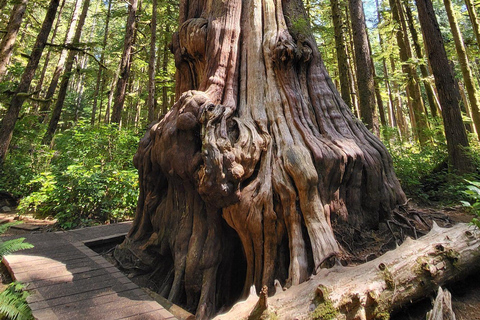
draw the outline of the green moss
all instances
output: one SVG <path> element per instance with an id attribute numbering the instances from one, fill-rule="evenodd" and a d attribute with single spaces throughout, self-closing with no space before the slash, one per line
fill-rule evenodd
<path id="1" fill-rule="evenodd" d="M 460 256 L 460 254 L 456 251 L 452 249 L 451 249 L 446 252 L 446 257 L 453 263 L 455 263 L 458 259 Z"/>
<path id="2" fill-rule="evenodd" d="M 297 35 L 300 34 L 305 34 L 309 32 L 310 28 L 308 20 L 304 18 L 297 18 L 299 19 L 291 20 L 291 28 L 293 33 Z"/>
<path id="3" fill-rule="evenodd" d="M 394 279 L 392 274 L 386 266 L 385 267 L 383 271 L 382 270 L 383 277 L 387 286 L 387 288 L 391 290 L 395 288 L 395 284 Z"/>
<path id="4" fill-rule="evenodd" d="M 332 303 L 329 299 L 326 299 L 326 300 L 318 305 L 314 311 L 312 312 L 311 317 L 314 320 L 331 320 L 335 319 L 338 314 L 338 312 L 334 307 Z"/>
<path id="5" fill-rule="evenodd" d="M 380 312 L 376 314 L 375 317 L 376 320 L 389 320 L 390 318 L 390 313 L 386 312 Z"/>

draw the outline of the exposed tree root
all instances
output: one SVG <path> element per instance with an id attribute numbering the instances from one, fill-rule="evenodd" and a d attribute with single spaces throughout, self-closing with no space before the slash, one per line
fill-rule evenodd
<path id="1" fill-rule="evenodd" d="M 478 271 L 480 267 L 480 230 L 465 224 L 459 224 L 449 228 L 440 228 L 434 223 L 433 229 L 425 236 L 417 240 L 407 239 L 401 246 L 372 261 L 353 267 L 337 266 L 331 269 L 323 269 L 308 281 L 280 293 L 269 299 L 269 307 L 275 312 L 279 319 L 324 319 L 326 313 L 335 316 L 328 319 L 387 319 L 390 313 L 411 302 L 432 294 L 438 287 Z M 218 315 L 215 319 L 240 319 L 247 316 L 253 308 L 254 300 L 248 308 L 243 302 L 243 313 L 234 307 L 231 314 Z"/>

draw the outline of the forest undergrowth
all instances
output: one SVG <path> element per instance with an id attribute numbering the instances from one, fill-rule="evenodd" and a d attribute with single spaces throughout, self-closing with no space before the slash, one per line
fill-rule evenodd
<path id="1" fill-rule="evenodd" d="M 133 219 L 138 193 L 138 176 L 132 160 L 137 148 L 143 130 L 131 129 L 121 129 L 108 125 L 91 125 L 85 122 L 68 125 L 55 139 L 52 146 L 42 145 L 39 132 L 43 127 L 36 123 L 36 117 L 26 117 L 19 121 L 12 143 L 12 147 L 1 170 L 0 179 L 0 191 L 7 192 L 18 200 L 18 214 L 29 214 L 38 217 L 56 219 L 58 228 L 67 229 Z M 423 147 L 402 138 L 391 128 L 383 128 L 382 138 L 392 157 L 396 173 L 410 202 L 421 207 L 447 208 L 455 207 L 472 213 L 472 219 L 480 208 L 476 203 L 480 203 L 480 176 L 478 172 L 461 176 L 449 171 L 446 164 L 447 153 L 445 141 L 437 135 L 432 134 L 432 143 Z M 480 148 L 473 142 L 469 152 L 477 168 L 480 168 Z"/>

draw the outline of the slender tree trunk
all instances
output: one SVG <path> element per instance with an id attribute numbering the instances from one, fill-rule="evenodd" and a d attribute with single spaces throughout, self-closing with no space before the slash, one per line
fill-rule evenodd
<path id="1" fill-rule="evenodd" d="M 44 97 L 45 101 L 40 109 L 40 122 L 46 121 L 48 112 L 54 95 L 57 88 L 60 77 L 65 70 L 66 63 L 68 55 L 70 51 L 63 47 L 59 59 L 48 88 L 46 93 Z M 77 22 L 81 5 L 83 0 L 75 0 L 75 4 L 72 12 L 70 21 L 72 21 L 68 25 L 65 37 L 63 43 L 65 45 L 71 45 L 75 34 L 75 25 Z"/>
<path id="2" fill-rule="evenodd" d="M 448 60 L 439 26 L 430 0 L 416 0 L 418 11 L 428 57 L 435 79 L 435 83 L 439 93 L 439 97 L 442 108 L 442 114 L 446 138 L 449 157 L 449 164 L 453 170 L 462 173 L 473 172 L 473 164 L 467 153 L 466 149 L 469 145 L 459 106 L 461 99 L 452 69 L 448 67 Z"/>
<path id="3" fill-rule="evenodd" d="M 358 119 L 360 117 L 359 104 L 358 93 L 358 89 L 355 68 L 356 70 L 356 63 L 354 46 L 352 25 L 350 21 L 350 17 L 349 6 L 347 3 L 344 7 L 345 11 L 345 17 L 346 21 L 348 38 L 347 45 L 347 54 L 348 58 L 351 63 L 349 63 L 349 70 L 348 74 L 350 75 L 350 90 L 352 94 L 352 101 L 354 108 L 354 113 Z"/>
<path id="4" fill-rule="evenodd" d="M 114 76 L 111 80 L 110 90 L 109 93 L 105 115 L 105 123 L 109 124 L 110 122 L 112 105 L 114 96 L 116 84 L 119 78 L 120 72 L 120 66 L 119 64 L 116 71 Z"/>
<path id="5" fill-rule="evenodd" d="M 368 128 L 378 136 L 379 134 L 378 120 L 376 112 L 375 91 L 373 69 L 369 43 L 366 28 L 365 19 L 362 1 L 360 0 L 349 0 L 349 7 L 353 33 L 353 37 L 355 53 L 357 77 L 357 81 L 359 96 L 360 115 L 362 120 Z"/>
<path id="6" fill-rule="evenodd" d="M 373 57 L 371 56 L 370 58 L 371 62 L 373 79 L 374 81 L 375 95 L 378 108 L 378 112 L 382 126 L 385 127 L 387 126 L 383 101 L 381 94 L 380 88 L 376 73 Z M 369 51 L 372 52 L 370 42 L 368 37 L 368 33 L 367 32 L 367 36 L 369 47 Z"/>
<path id="7" fill-rule="evenodd" d="M 331 7 L 332 17 L 335 35 L 335 39 L 337 62 L 339 75 L 340 87 L 342 98 L 349 107 L 353 110 L 351 98 L 350 83 L 349 68 L 347 55 L 345 41 L 343 15 L 342 11 L 340 7 L 340 0 L 330 0 Z"/>
<path id="8" fill-rule="evenodd" d="M 465 3 L 467 8 L 473 31 L 475 35 L 477 41 L 477 45 L 480 50 L 480 30 L 479 21 L 477 16 L 477 12 L 475 6 L 475 5 L 472 0 L 465 0 Z"/>
<path id="9" fill-rule="evenodd" d="M 428 128 L 428 123 L 419 85 L 418 76 L 416 72 L 415 67 L 411 62 L 412 56 L 411 47 L 406 32 L 406 27 L 404 23 L 403 14 L 401 3 L 397 0 L 390 0 L 390 3 L 393 20 L 398 24 L 396 35 L 400 56 L 402 63 L 402 69 L 407 78 L 407 92 L 409 99 L 408 103 L 411 107 L 411 112 L 412 126 L 415 135 L 422 146 L 426 144 L 428 140 L 426 132 Z"/>
<path id="10" fill-rule="evenodd" d="M 13 133 L 14 128 L 23 103 L 28 96 L 28 92 L 36 69 L 37 69 L 42 53 L 47 41 L 49 33 L 53 24 L 59 3 L 59 0 L 51 0 L 43 23 L 31 53 L 29 61 L 25 69 L 19 84 L 13 96 L 6 114 L 5 115 L 0 124 L 0 165 L 2 165 L 5 159 Z"/>
<path id="11" fill-rule="evenodd" d="M 10 60 L 10 59 L 16 39 L 19 30 L 21 25 L 28 1 L 29 0 L 20 0 L 13 6 L 12 10 L 5 35 L 4 35 L 0 44 L 0 81 L 2 81 L 5 74 L 7 70 L 7 66 Z"/>
<path id="12" fill-rule="evenodd" d="M 150 43 L 149 63 L 148 72 L 149 79 L 147 88 L 148 94 L 147 102 L 148 114 L 148 121 L 149 123 L 155 120 L 156 117 L 155 112 L 155 70 L 156 70 L 155 66 L 156 58 L 155 60 L 156 48 L 157 12 L 157 0 L 152 0 L 152 17 L 150 27 L 151 32 Z"/>
<path id="13" fill-rule="evenodd" d="M 390 84 L 389 74 L 387 64 L 386 58 L 384 56 L 382 59 L 383 73 L 383 77 L 386 89 L 389 97 L 388 110 L 389 125 L 392 127 L 397 127 L 396 119 L 394 111 L 394 101 Z M 376 4 L 378 24 L 380 25 L 383 21 L 380 9 L 379 1 L 375 0 L 375 4 Z M 382 52 L 384 52 L 384 44 L 382 36 L 379 31 L 378 35 L 380 47 Z"/>
<path id="14" fill-rule="evenodd" d="M 121 119 L 121 114 L 123 109 L 125 98 L 126 88 L 130 70 L 130 66 L 131 54 L 134 43 L 135 25 L 136 25 L 135 18 L 137 10 L 138 0 L 131 0 L 128 6 L 128 15 L 125 32 L 124 46 L 120 64 L 120 73 L 116 85 L 114 96 L 114 101 L 111 118 L 111 123 L 120 123 Z"/>
<path id="15" fill-rule="evenodd" d="M 435 118 L 439 116 L 440 110 L 439 106 L 437 105 L 437 101 L 434 90 L 429 80 L 430 75 L 427 68 L 425 64 L 420 63 L 419 67 L 422 75 L 425 91 L 430 108 L 431 115 Z M 425 60 L 424 59 L 416 28 L 415 29 L 414 21 L 410 6 L 408 2 L 405 2 L 405 11 L 408 25 L 412 39 L 417 58 L 421 61 Z"/>
<path id="16" fill-rule="evenodd" d="M 105 29 L 102 46 L 102 50 L 100 58 L 100 63 L 99 68 L 97 74 L 95 89 L 94 94 L 94 99 L 92 108 L 91 121 L 91 125 L 94 125 L 95 121 L 97 105 L 98 97 L 99 95 L 103 95 L 103 90 L 101 90 L 103 87 L 102 76 L 105 60 L 105 52 L 108 38 L 109 28 L 111 13 L 112 0 L 108 0 L 108 6 L 106 18 L 105 23 Z M 99 122 L 100 122 L 102 102 L 102 99 L 100 102 L 100 109 Z"/>
<path id="17" fill-rule="evenodd" d="M 34 92 L 36 92 L 35 96 L 38 98 L 42 96 L 41 91 L 47 70 L 50 60 L 50 56 L 52 51 L 53 50 L 49 49 L 45 57 L 43 67 L 41 72 L 40 77 L 36 86 Z M 62 12 L 66 2 L 66 0 L 63 0 L 60 6 L 58 11 L 57 18 L 53 32 L 53 33 L 50 39 L 50 43 L 54 43 L 57 33 L 58 30 L 60 25 Z M 39 112 L 38 111 L 39 106 L 38 102 L 35 102 L 35 113 Z"/>
<path id="18" fill-rule="evenodd" d="M 170 32 L 170 28 L 167 24 L 165 28 L 164 43 L 163 53 L 162 68 L 162 74 L 167 75 L 168 70 L 167 70 L 169 58 L 169 50 L 168 45 L 167 38 Z M 168 98 L 168 89 L 166 83 L 164 83 L 162 87 L 162 103 L 161 114 L 162 116 L 166 114 L 168 110 L 169 103 Z"/>
<path id="19" fill-rule="evenodd" d="M 80 74 L 77 74 L 76 89 L 75 91 L 77 95 L 75 101 L 75 112 L 74 119 L 75 123 L 77 123 L 79 119 L 80 114 L 82 107 L 81 108 L 85 85 L 84 84 L 85 75 L 84 70 L 86 69 L 88 62 L 88 57 L 87 55 L 83 55 L 80 61 L 80 65 L 78 66 Z"/>
<path id="20" fill-rule="evenodd" d="M 47 130 L 42 140 L 42 144 L 48 145 L 51 143 L 59 121 L 62 111 L 68 88 L 75 57 L 77 53 L 73 50 L 69 50 L 67 58 L 65 63 L 64 74 L 61 81 L 60 85 L 57 99 L 55 105 L 51 115 Z M 82 31 L 86 18 L 88 11 L 90 0 L 84 0 L 83 7 L 81 14 L 79 18 L 74 37 L 73 36 L 72 44 L 78 44 L 80 41 Z"/>
<path id="21" fill-rule="evenodd" d="M 389 217 L 392 209 L 407 200 L 393 171 L 392 160 L 378 138 L 354 117 L 333 84 L 321 59 L 301 1 L 247 0 L 213 0 L 206 2 L 181 1 L 180 6 L 180 29 L 173 39 L 173 50 L 175 54 L 177 102 L 161 121 L 150 128 L 141 142 L 134 161 L 139 171 L 140 192 L 135 221 L 124 243 L 115 249 L 115 256 L 124 268 L 138 268 L 155 273 L 159 290 L 172 301 L 194 312 L 199 320 L 211 318 L 220 308 L 230 305 L 254 284 L 259 292 L 264 284 L 272 289 L 275 278 L 287 287 L 308 280 L 310 275 L 329 263 L 341 251 L 332 229 L 351 226 L 365 230 L 378 227 L 380 221 Z"/>
<path id="22" fill-rule="evenodd" d="M 476 86 L 474 82 L 472 73 L 470 68 L 468 59 L 465 48 L 463 42 L 463 38 L 457 23 L 454 13 L 451 1 L 449 0 L 444 0 L 445 7 L 453 37 L 458 58 L 460 64 L 464 82 L 465 84 L 465 88 L 467 92 L 472 112 L 473 121 L 480 140 L 480 110 Z"/>

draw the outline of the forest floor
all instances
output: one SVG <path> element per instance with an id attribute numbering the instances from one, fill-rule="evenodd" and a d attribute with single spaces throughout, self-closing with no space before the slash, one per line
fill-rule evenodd
<path id="1" fill-rule="evenodd" d="M 456 320 L 480 320 L 480 267 L 477 272 L 465 279 L 460 280 L 446 286 L 452 292 L 452 299 L 453 309 L 456 314 Z M 350 246 L 353 242 L 363 244 L 359 247 L 353 248 L 357 253 L 353 259 L 351 256 L 347 259 L 349 264 L 354 264 L 373 259 L 383 252 L 392 249 L 392 242 L 395 247 L 396 237 L 390 223 L 381 234 L 390 234 L 394 236 L 390 238 L 390 244 L 378 246 L 380 234 L 370 234 L 360 241 L 354 234 L 352 237 L 343 238 L 341 242 L 343 246 Z M 50 232 L 59 230 L 55 225 L 55 221 L 47 219 L 37 219 L 32 216 L 18 216 L 15 211 L 7 213 L 0 213 L 0 223 L 5 223 L 9 221 L 21 220 L 24 223 L 11 228 L 1 236 L 16 236 L 20 237 L 25 234 L 34 233 Z M 464 211 L 461 207 L 446 208 L 419 207 L 411 204 L 412 211 L 424 221 L 428 217 L 435 221 L 440 225 L 446 226 L 460 222 L 471 222 L 472 216 Z M 399 312 L 391 316 L 391 320 L 423 320 L 427 311 L 431 310 L 433 296 L 407 306 Z M 0 262 L 0 274 L 1 278 L 0 291 L 12 280 L 5 267 Z"/>

